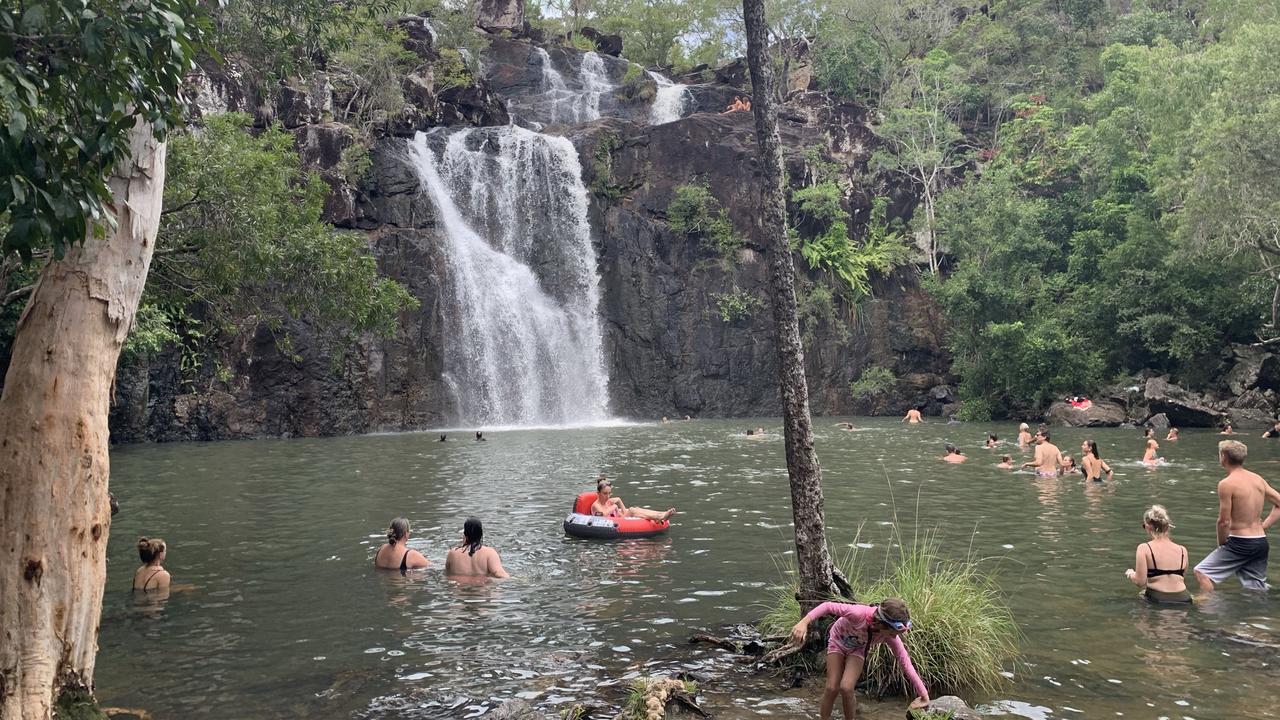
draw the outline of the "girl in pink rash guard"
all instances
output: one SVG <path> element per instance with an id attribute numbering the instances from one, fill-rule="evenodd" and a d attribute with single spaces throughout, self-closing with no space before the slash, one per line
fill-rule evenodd
<path id="1" fill-rule="evenodd" d="M 888 644 L 918 696 L 911 703 L 912 708 L 924 707 L 930 701 L 927 689 L 915 670 L 900 636 L 911 627 L 908 608 L 900 599 L 890 598 L 875 606 L 829 602 L 819 605 L 795 625 L 791 633 L 791 643 L 802 643 L 807 634 L 809 622 L 824 615 L 836 615 L 839 619 L 831 626 L 828 638 L 825 687 L 820 709 L 821 720 L 829 720 L 837 693 L 841 699 L 845 720 L 854 720 L 857 706 L 855 687 L 862 672 L 869 648 L 879 643 Z"/>

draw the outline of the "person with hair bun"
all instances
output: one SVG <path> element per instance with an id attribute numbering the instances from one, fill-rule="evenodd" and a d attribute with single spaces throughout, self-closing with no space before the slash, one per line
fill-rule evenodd
<path id="1" fill-rule="evenodd" d="M 134 590 L 149 591 L 154 590 L 165 591 L 170 588 L 171 580 L 170 573 L 163 568 L 162 564 L 167 554 L 167 545 L 161 538 L 151 538 L 141 537 L 136 545 L 142 564 L 135 572 L 132 586 Z"/>
<path id="2" fill-rule="evenodd" d="M 445 563 L 445 575 L 503 578 L 510 577 L 502 565 L 500 557 L 496 550 L 483 544 L 483 527 L 480 519 L 472 517 L 465 520 L 462 536 L 462 543 L 448 550 Z"/>
<path id="3" fill-rule="evenodd" d="M 1166 604 L 1185 604 L 1191 602 L 1191 597 L 1186 587 L 1184 576 L 1187 568 L 1187 551 L 1185 547 L 1177 544 L 1170 538 L 1171 522 L 1167 510 L 1161 505 L 1153 505 L 1144 512 L 1143 526 L 1151 539 L 1136 548 L 1135 567 L 1125 571 L 1126 577 L 1143 590 L 1142 596 L 1151 603 Z"/>
<path id="4" fill-rule="evenodd" d="M 392 520 L 387 532 L 388 543 L 381 547 L 375 555 L 375 567 L 382 569 L 399 569 L 403 575 L 407 570 L 425 568 L 430 565 L 430 561 L 418 551 L 408 547 L 407 542 L 409 535 L 409 521 L 401 516 Z"/>
<path id="5" fill-rule="evenodd" d="M 804 642 L 810 622 L 826 614 L 838 616 L 828 632 L 826 668 L 826 681 L 820 707 L 820 719 L 830 720 L 837 694 L 841 699 L 845 720 L 855 720 L 857 709 L 856 686 L 861 675 L 869 650 L 877 644 L 887 644 L 900 665 L 904 674 L 917 695 L 910 705 L 911 709 L 926 707 L 930 698 L 927 688 L 916 671 L 900 636 L 911 628 L 910 613 L 905 603 L 899 598 L 887 598 L 877 605 L 871 605 L 825 602 L 817 606 L 792 628 L 788 644 L 797 645 Z"/>

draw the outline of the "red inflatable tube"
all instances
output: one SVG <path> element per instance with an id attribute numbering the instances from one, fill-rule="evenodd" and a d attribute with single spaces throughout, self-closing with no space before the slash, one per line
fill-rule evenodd
<path id="1" fill-rule="evenodd" d="M 577 537 L 603 539 L 613 539 L 654 536 L 665 532 L 670 526 L 670 520 L 659 521 L 630 517 L 601 517 L 591 515 L 591 507 L 598 497 L 597 492 L 585 492 L 576 497 L 572 513 L 563 521 L 566 534 Z"/>

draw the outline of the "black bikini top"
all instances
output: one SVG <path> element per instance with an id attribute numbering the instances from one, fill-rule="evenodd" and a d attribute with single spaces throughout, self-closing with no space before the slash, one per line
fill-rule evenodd
<path id="1" fill-rule="evenodd" d="M 1175 569 L 1158 569 L 1150 543 L 1146 543 L 1151 559 L 1151 566 L 1147 570 L 1147 578 L 1150 579 L 1162 576 L 1173 575 L 1184 576 L 1186 563 L 1186 551 L 1183 549 L 1182 567 Z"/>

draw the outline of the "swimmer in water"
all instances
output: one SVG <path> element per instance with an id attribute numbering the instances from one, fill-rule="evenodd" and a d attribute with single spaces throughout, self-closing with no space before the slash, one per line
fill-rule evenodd
<path id="1" fill-rule="evenodd" d="M 998 437 L 994 433 L 988 435 L 985 445 L 988 449 L 996 447 L 999 443 Z"/>
<path id="2" fill-rule="evenodd" d="M 1163 463 L 1162 459 L 1158 457 L 1157 452 L 1159 448 L 1158 442 L 1153 435 L 1147 437 L 1145 451 L 1141 461 L 1145 464 L 1150 465 L 1155 465 Z"/>
<path id="3" fill-rule="evenodd" d="M 1280 437 L 1280 421 L 1277 421 L 1272 427 L 1263 433 L 1262 438 L 1275 438 Z"/>
<path id="4" fill-rule="evenodd" d="M 488 441 L 483 435 L 482 431 L 475 431 L 475 441 Z"/>
<path id="5" fill-rule="evenodd" d="M 1019 448 L 1027 448 L 1032 444 L 1033 438 L 1029 431 L 1029 426 L 1026 422 L 1019 425 L 1018 437 L 1017 435 Z"/>
<path id="6" fill-rule="evenodd" d="M 1167 511 L 1162 505 L 1152 505 L 1143 515 L 1143 527 L 1149 535 L 1149 541 L 1138 546 L 1135 555 L 1135 567 L 1125 571 L 1125 576 L 1138 587 L 1143 588 L 1143 597 L 1152 603 L 1171 604 L 1191 604 L 1192 599 L 1186 587 L 1184 576 L 1187 568 L 1187 551 L 1185 547 L 1177 544 L 1171 539 L 1170 532 L 1172 525 Z"/>
<path id="7" fill-rule="evenodd" d="M 1057 477 L 1061 461 L 1059 448 L 1050 442 L 1050 431 L 1046 428 L 1040 428 L 1032 438 L 1036 444 L 1034 457 L 1033 461 L 1022 463 L 1022 468 L 1034 468 L 1037 475 L 1041 477 Z"/>
<path id="8" fill-rule="evenodd" d="M 857 429 L 852 423 L 846 422 L 839 422 L 834 425 L 848 431 L 853 431 Z"/>
<path id="9" fill-rule="evenodd" d="M 920 410 L 916 408 L 911 408 L 900 422 L 906 422 L 910 424 L 915 424 L 923 422 L 922 416 Z"/>
<path id="10" fill-rule="evenodd" d="M 447 434 L 441 434 L 439 437 L 438 442 L 446 442 L 447 440 Z"/>
<path id="11" fill-rule="evenodd" d="M 1231 424 L 1227 423 L 1223 429 L 1219 434 L 1222 435 L 1231 435 L 1236 434 Z"/>
<path id="12" fill-rule="evenodd" d="M 1064 453 L 1061 455 L 1060 466 L 1060 474 L 1064 476 L 1071 474 L 1076 474 L 1080 473 L 1080 469 L 1076 465 L 1073 458 L 1070 454 Z"/>
<path id="13" fill-rule="evenodd" d="M 143 564 L 136 570 L 133 582 L 133 589 L 143 591 L 166 591 L 170 589 L 171 578 L 170 573 L 161 565 L 167 556 L 167 545 L 162 539 L 141 537 L 137 544 L 140 559 Z"/>
<path id="14" fill-rule="evenodd" d="M 408 547 L 407 543 L 410 529 L 408 519 L 401 517 L 392 519 L 387 532 L 387 543 L 380 547 L 374 558 L 375 567 L 382 569 L 399 569 L 402 574 L 411 569 L 427 568 L 431 562 L 418 551 Z"/>
<path id="15" fill-rule="evenodd" d="M 878 605 L 867 605 L 827 602 L 818 605 L 792 628 L 789 645 L 803 644 L 812 620 L 828 615 L 838 616 L 828 632 L 826 666 L 826 681 L 820 707 L 820 720 L 830 720 L 836 697 L 840 696 L 844 719 L 853 720 L 857 714 L 856 686 L 862 673 L 868 652 L 878 644 L 887 644 L 899 663 L 902 673 L 914 689 L 916 697 L 910 704 L 911 709 L 927 706 L 930 697 L 926 687 L 913 666 L 900 636 L 911 628 L 910 614 L 906 604 L 897 598 L 887 598 Z"/>
<path id="16" fill-rule="evenodd" d="M 1000 469 L 1005 469 L 1010 470 L 1014 469 L 1013 461 L 1012 456 L 1008 455 L 1002 455 L 1001 462 L 996 467 Z"/>
<path id="17" fill-rule="evenodd" d="M 1113 472 L 1109 465 L 1100 458 L 1097 443 L 1091 440 L 1087 440 L 1082 443 L 1082 464 L 1086 481 L 1101 482 L 1101 473 L 1106 472 L 1108 481 L 1112 479 Z"/>
<path id="18" fill-rule="evenodd" d="M 1166 441 L 1178 441 L 1179 432 L 1178 428 L 1174 427 L 1171 427 L 1168 432 L 1166 436 Z"/>
<path id="19" fill-rule="evenodd" d="M 598 477 L 597 488 L 598 499 L 592 504 L 591 511 L 592 515 L 607 517 L 632 517 L 660 521 L 669 519 L 675 512 L 675 508 L 669 508 L 666 512 L 661 512 L 639 507 L 627 507 L 620 498 L 612 496 L 612 484 L 603 474 Z"/>
<path id="20" fill-rule="evenodd" d="M 473 576 L 499 578 L 510 577 L 502 565 L 499 555 L 495 549 L 483 544 L 483 529 L 481 521 L 476 518 L 468 518 L 464 524 L 461 543 L 447 551 L 444 574 L 454 576 Z"/>
<path id="21" fill-rule="evenodd" d="M 966 461 L 967 457 L 962 454 L 955 445 L 948 443 L 945 447 L 947 454 L 942 458 L 945 462 L 952 463 L 960 463 Z"/>

